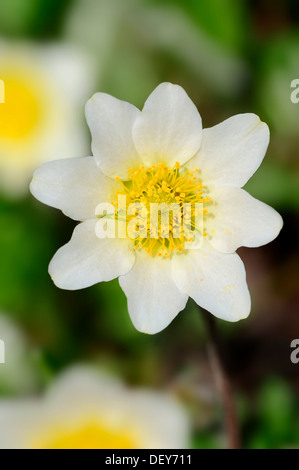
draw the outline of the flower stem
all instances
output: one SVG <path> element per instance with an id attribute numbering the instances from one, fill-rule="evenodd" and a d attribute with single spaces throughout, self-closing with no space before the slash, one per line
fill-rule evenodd
<path id="1" fill-rule="evenodd" d="M 214 375 L 216 385 L 222 399 L 225 417 L 225 424 L 228 441 L 228 445 L 229 449 L 238 449 L 241 447 L 240 440 L 240 432 L 234 397 L 230 380 L 223 366 L 219 346 L 219 338 L 217 326 L 215 319 L 209 312 L 201 309 L 205 322 L 209 337 L 208 346 L 208 352 L 212 370 Z"/>

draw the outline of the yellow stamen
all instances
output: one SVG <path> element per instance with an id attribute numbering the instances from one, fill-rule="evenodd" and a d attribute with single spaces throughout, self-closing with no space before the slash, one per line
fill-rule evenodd
<path id="1" fill-rule="evenodd" d="M 182 222 L 187 223 L 191 226 L 193 231 L 201 232 L 204 237 L 208 235 L 200 227 L 196 227 L 194 222 L 195 214 L 195 203 L 209 203 L 212 201 L 198 176 L 194 177 L 193 172 L 199 173 L 198 168 L 192 172 L 187 170 L 181 173 L 179 162 L 176 162 L 173 168 L 168 168 L 162 163 L 147 168 L 142 166 L 135 170 L 129 170 L 129 180 L 125 182 L 121 181 L 119 177 L 114 178 L 122 185 L 122 190 L 117 193 L 126 195 L 126 201 L 127 207 L 133 203 L 143 203 L 147 210 L 147 219 L 142 220 L 142 224 L 146 229 L 147 236 L 142 235 L 132 239 L 135 250 L 142 249 L 151 256 L 157 255 L 161 257 L 169 258 L 174 251 L 181 253 L 185 247 L 185 243 L 190 241 L 190 231 L 186 236 L 183 229 L 179 238 L 175 232 L 183 226 Z M 162 222 L 162 215 L 154 234 L 149 222 L 151 207 L 152 202 L 159 204 L 166 203 L 169 207 L 173 204 L 179 205 L 179 212 L 169 211 L 169 219 L 166 227 Z M 191 213 L 184 215 L 183 204 L 188 203 L 191 208 Z M 126 222 L 127 226 L 136 216 L 138 211 L 133 215 L 126 214 Z M 207 214 L 208 210 L 204 208 L 201 213 Z M 117 202 L 112 205 L 117 206 Z M 139 231 L 141 227 L 139 222 Z"/>

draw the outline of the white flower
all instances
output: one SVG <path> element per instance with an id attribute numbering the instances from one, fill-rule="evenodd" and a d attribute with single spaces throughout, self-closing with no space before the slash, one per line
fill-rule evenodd
<path id="1" fill-rule="evenodd" d="M 58 250 L 50 264 L 49 271 L 56 285 L 65 289 L 78 289 L 117 277 L 128 299 L 128 308 L 132 321 L 138 330 L 152 334 L 163 330 L 185 306 L 189 296 L 217 317 L 230 321 L 237 321 L 248 316 L 250 309 L 250 300 L 243 263 L 235 251 L 242 245 L 252 247 L 268 243 L 278 235 L 283 223 L 279 214 L 270 207 L 252 197 L 241 188 L 258 168 L 265 154 L 269 140 L 269 128 L 254 114 L 237 115 L 212 128 L 202 130 L 201 118 L 195 106 L 180 86 L 162 82 L 150 96 L 141 112 L 133 106 L 103 93 L 96 94 L 87 103 L 86 114 L 92 137 L 93 157 L 62 160 L 45 164 L 35 171 L 31 187 L 32 194 L 42 202 L 62 210 L 67 216 L 83 222 L 76 227 L 70 242 Z M 127 195 L 128 201 L 140 201 L 148 206 L 150 202 L 200 202 L 204 204 L 203 227 L 197 229 L 203 236 L 203 244 L 196 249 L 186 249 L 186 238 L 137 238 L 97 238 L 95 229 L 98 219 L 95 215 L 97 205 L 102 202 L 116 202 L 118 193 Z"/>
<path id="2" fill-rule="evenodd" d="M 77 366 L 64 373 L 50 389 L 44 398 L 0 401 L 0 449 L 18 448 L 83 449 L 92 448 L 120 449 L 127 448 L 188 448 L 189 432 L 189 422 L 183 409 L 172 396 L 144 389 L 128 389 L 114 379 L 83 366 Z"/>
<path id="3" fill-rule="evenodd" d="M 40 46 L 30 43 L 16 42 L 0 40 L 0 54 L 1 58 L 0 69 L 1 90 L 0 105 L 0 188 L 13 197 L 24 194 L 28 189 L 28 184 L 34 168 L 39 164 L 59 156 L 80 155 L 85 151 L 85 136 L 80 117 L 80 109 L 84 104 L 94 85 L 93 80 L 93 69 L 89 58 L 75 47 L 65 44 L 47 44 Z"/>

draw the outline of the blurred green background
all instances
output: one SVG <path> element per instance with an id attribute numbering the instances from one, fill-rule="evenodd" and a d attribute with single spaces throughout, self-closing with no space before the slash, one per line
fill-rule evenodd
<path id="1" fill-rule="evenodd" d="M 0 72 L 1 68 L 1 44 L 33 43 L 42 49 L 47 43 L 68 44 L 87 57 L 91 64 L 93 84 L 88 92 L 103 91 L 141 107 L 150 92 L 163 80 L 182 85 L 201 112 L 204 127 L 209 127 L 237 113 L 254 112 L 267 122 L 271 131 L 271 142 L 263 165 L 245 187 L 252 195 L 271 205 L 283 215 L 285 225 L 278 239 L 267 246 L 256 249 L 242 248 L 239 252 L 246 265 L 248 282 L 252 297 L 252 314 L 246 321 L 234 325 L 218 321 L 222 336 L 223 357 L 236 391 L 244 448 L 299 447 L 299 365 L 290 361 L 292 339 L 299 338 L 298 295 L 298 194 L 299 104 L 290 103 L 291 81 L 299 76 L 299 17 L 297 0 L 57 0 L 3 0 L 0 4 Z M 57 249 L 69 239 L 75 223 L 56 210 L 40 204 L 26 191 L 21 195 L 7 190 L 3 185 L 0 197 L 0 309 L 3 316 L 13 319 L 29 342 L 21 360 L 30 371 L 24 380 L 16 380 L 17 370 L 5 375 L 0 367 L 0 396 L 21 396 L 44 388 L 60 370 L 73 363 L 83 361 L 95 364 L 114 372 L 130 384 L 168 390 L 176 394 L 189 410 L 193 431 L 192 448 L 216 448 L 225 446 L 222 409 L 212 376 L 206 352 L 206 333 L 200 313 L 191 301 L 166 330 L 154 336 L 147 336 L 134 330 L 128 315 L 125 297 L 116 281 L 73 292 L 58 290 L 47 273 L 48 263 Z M 89 134 L 84 119 L 84 101 L 73 110 L 81 121 L 85 151 L 81 156 L 90 154 Z M 0 140 L 1 172 L 6 165 L 5 156 Z M 79 155 L 64 155 L 59 152 L 54 158 Z M 36 166 L 45 159 L 41 154 Z M 30 182 L 30 172 L 23 177 Z"/>

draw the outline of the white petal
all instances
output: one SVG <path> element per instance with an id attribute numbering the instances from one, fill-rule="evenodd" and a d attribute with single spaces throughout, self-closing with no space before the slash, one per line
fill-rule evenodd
<path id="1" fill-rule="evenodd" d="M 188 165 L 199 168 L 202 172 L 204 183 L 213 186 L 229 186 L 242 187 L 254 173 L 260 165 L 266 152 L 269 142 L 269 129 L 267 125 L 260 121 L 259 117 L 254 114 L 243 114 L 236 115 L 211 128 L 204 129 L 203 134 L 202 145 L 198 154 Z"/>
<path id="2" fill-rule="evenodd" d="M 30 188 L 33 195 L 42 202 L 48 205 L 62 210 L 64 214 L 76 220 L 84 220 L 94 218 L 97 205 L 101 202 L 111 202 L 116 196 L 117 189 L 119 189 L 119 183 L 103 175 L 96 163 L 94 157 L 85 157 L 81 158 L 72 158 L 48 162 L 40 166 L 34 173 Z"/>
<path id="3" fill-rule="evenodd" d="M 161 83 L 153 92 L 147 100 L 141 114 L 136 121 L 133 128 L 133 136 L 135 145 L 139 153 L 146 164 L 150 165 L 162 162 L 171 167 L 178 161 L 182 164 L 194 156 L 199 149 L 202 137 L 202 121 L 197 109 L 184 90 L 180 86 L 169 83 Z"/>
<path id="4" fill-rule="evenodd" d="M 256 247 L 268 243 L 277 237 L 283 225 L 283 221 L 279 213 L 269 206 L 251 196 L 245 191 L 239 188 L 228 187 L 216 189 L 212 194 L 212 197 L 216 204 L 213 210 L 214 218 L 207 218 L 207 232 L 211 239 L 211 244 L 218 250 L 225 252 L 234 252 L 241 246 Z"/>
<path id="5" fill-rule="evenodd" d="M 87 221 L 77 225 L 69 242 L 58 250 L 52 259 L 49 266 L 49 272 L 54 282 L 58 287 L 69 290 L 74 290 L 84 288 L 103 281 L 109 281 L 130 270 L 135 260 L 135 256 L 131 248 L 132 242 L 127 239 L 110 238 L 100 239 L 95 234 L 97 219 Z"/>
<path id="6" fill-rule="evenodd" d="M 178 287 L 195 300 L 198 305 L 207 310 L 217 317 L 225 320 L 234 322 L 247 317 L 250 312 L 250 298 L 246 282 L 246 275 L 243 263 L 237 254 L 225 254 L 215 251 L 207 242 L 198 250 L 190 250 L 180 255 L 175 256 L 172 261 L 172 276 Z"/>
<path id="7" fill-rule="evenodd" d="M 190 444 L 190 424 L 187 413 L 180 404 L 172 397 L 166 394 L 144 390 L 131 391 L 129 396 L 131 409 L 129 407 L 130 415 L 130 422 L 135 428 L 143 445 L 142 449 L 181 449 L 188 448 Z"/>
<path id="8" fill-rule="evenodd" d="M 0 404 L 0 449 L 27 449 L 31 447 L 34 440 L 38 438 L 40 433 L 41 423 L 43 420 L 43 408 L 40 399 L 11 400 L 2 400 Z"/>
<path id="9" fill-rule="evenodd" d="M 86 117 L 92 136 L 92 150 L 97 162 L 99 166 L 106 175 L 112 177 L 118 176 L 125 180 L 129 179 L 128 168 L 135 169 L 143 164 L 135 148 L 132 137 L 132 129 L 133 125 L 140 113 L 138 109 L 132 105 L 124 101 L 119 100 L 105 93 L 97 93 L 86 103 Z"/>
<path id="10" fill-rule="evenodd" d="M 169 260 L 149 256 L 146 252 L 138 252 L 136 256 L 136 261 L 131 271 L 127 274 L 119 278 L 120 285 L 127 297 L 129 314 L 136 329 L 149 334 L 155 334 L 166 328 L 179 312 L 185 307 L 188 297 L 177 288 L 171 277 L 171 264 Z"/>
<path id="11" fill-rule="evenodd" d="M 72 409 L 72 412 L 81 405 L 84 408 L 82 401 L 87 408 L 91 405 L 99 407 L 102 402 L 106 403 L 108 399 L 113 400 L 116 396 L 119 400 L 119 396 L 123 391 L 122 384 L 115 378 L 107 373 L 101 372 L 92 366 L 84 364 L 76 364 L 63 371 L 56 379 L 47 391 L 47 400 L 52 402 L 56 405 L 61 404 Z"/>

